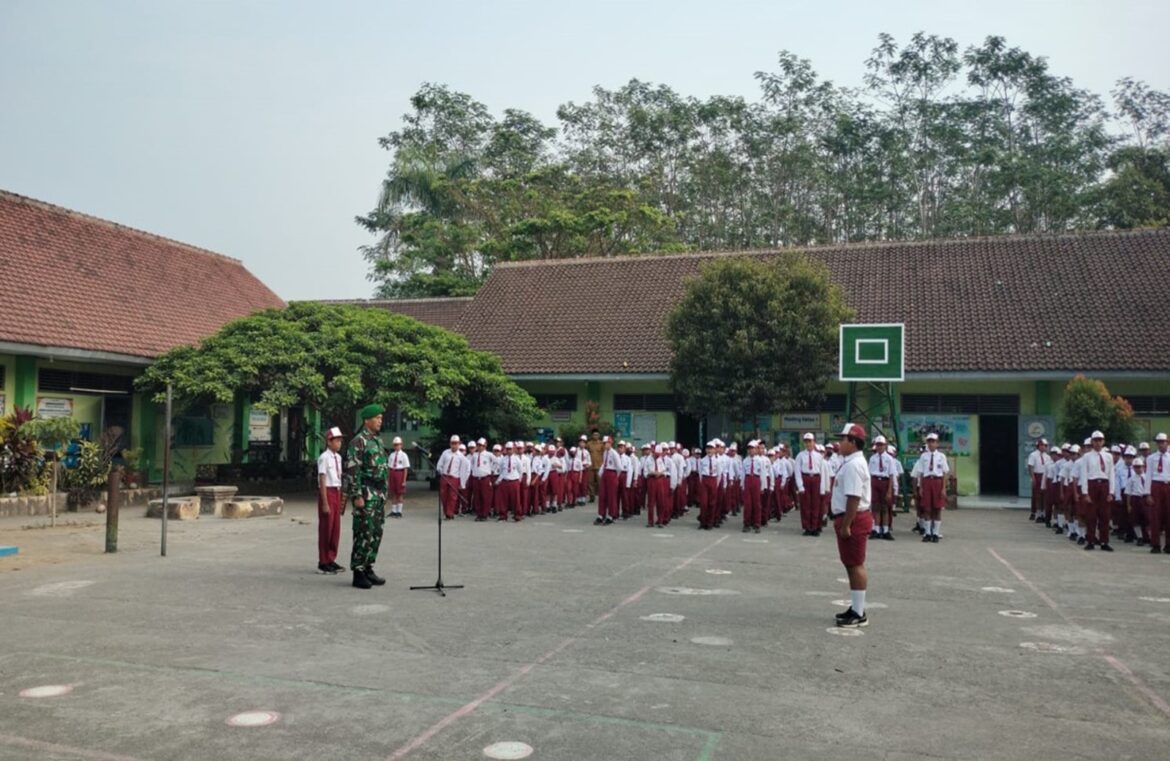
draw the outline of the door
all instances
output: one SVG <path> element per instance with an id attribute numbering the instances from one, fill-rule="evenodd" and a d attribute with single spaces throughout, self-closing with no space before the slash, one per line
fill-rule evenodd
<path id="1" fill-rule="evenodd" d="M 1019 486 L 1018 431 L 1017 415 L 979 415 L 979 449 L 980 495 L 1018 495 Z"/>
<path id="2" fill-rule="evenodd" d="M 130 447 L 130 434 L 132 399 L 128 396 L 115 396 L 111 395 L 103 397 L 104 402 L 103 419 L 103 435 L 112 429 L 117 428 L 121 431 L 116 446 L 118 452 Z"/>
<path id="3" fill-rule="evenodd" d="M 635 444 L 640 448 L 642 444 L 657 440 L 657 417 L 653 414 L 633 414 L 633 433 L 632 437 Z"/>
<path id="4" fill-rule="evenodd" d="M 699 438 L 700 421 L 696 418 L 680 413 L 676 413 L 676 432 L 675 439 L 684 446 L 690 448 L 698 446 L 701 449 Z"/>
<path id="5" fill-rule="evenodd" d="M 1056 432 L 1055 419 L 1051 416 L 1019 416 L 1018 421 L 1018 453 L 1017 470 L 1019 478 L 1018 489 L 1018 496 L 1031 496 L 1031 479 L 1025 467 L 1029 455 L 1035 448 L 1035 441 L 1040 438 L 1046 438 L 1051 445 L 1056 439 Z"/>

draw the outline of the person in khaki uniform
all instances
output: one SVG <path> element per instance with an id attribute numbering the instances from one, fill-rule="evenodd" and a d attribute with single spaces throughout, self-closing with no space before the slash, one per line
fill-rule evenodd
<path id="1" fill-rule="evenodd" d="M 591 461 L 589 468 L 589 482 L 588 486 L 589 490 L 590 502 L 594 501 L 598 494 L 598 478 L 602 460 L 604 444 L 598 431 L 594 429 L 586 446 L 589 452 Z"/>

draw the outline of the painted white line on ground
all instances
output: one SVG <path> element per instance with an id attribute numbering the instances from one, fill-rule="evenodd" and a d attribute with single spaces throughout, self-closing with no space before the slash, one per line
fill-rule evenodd
<path id="1" fill-rule="evenodd" d="M 489 758 L 507 760 L 524 759 L 531 755 L 534 751 L 533 747 L 521 742 L 511 741 L 504 741 L 495 743 L 484 748 L 482 753 Z"/>
<path id="2" fill-rule="evenodd" d="M 732 571 L 721 569 L 707 569 L 706 573 L 714 575 L 731 575 Z"/>
<path id="3" fill-rule="evenodd" d="M 690 596 L 715 596 L 738 595 L 741 593 L 735 590 L 717 589 L 689 588 L 685 587 L 658 587 L 657 591 L 664 594 Z"/>
<path id="4" fill-rule="evenodd" d="M 1121 660 L 1109 654 L 1098 652 L 1100 657 L 1129 681 L 1131 685 L 1141 693 L 1153 707 L 1170 719 L 1170 704 L 1148 686 Z M 1084 629 L 1078 625 L 1048 596 L 992 548 L 988 547 L 988 552 L 1011 572 L 1020 582 L 1025 584 L 1059 616 L 1071 626 L 1077 629 Z"/>
<path id="5" fill-rule="evenodd" d="M 640 620 L 652 622 L 660 622 L 677 623 L 685 620 L 685 616 L 679 614 L 661 613 L 655 613 L 640 617 Z"/>
<path id="6" fill-rule="evenodd" d="M 1019 610 L 999 610 L 998 614 L 1006 617 L 1024 619 L 1030 619 L 1038 617 L 1036 613 Z"/>
<path id="7" fill-rule="evenodd" d="M 627 606 L 639 600 L 655 586 L 700 558 L 704 554 L 727 539 L 726 535 L 706 545 L 694 554 L 647 585 L 622 600 L 609 610 L 583 627 L 577 635 L 569 637 L 535 660 L 521 667 L 517 671 L 471 701 L 441 719 L 397 749 L 388 757 L 386 761 L 398 761 L 424 745 L 451 724 L 472 713 L 482 705 L 506 690 L 537 667 L 549 661 L 562 651 L 578 641 L 588 632 L 611 618 Z"/>
<path id="8" fill-rule="evenodd" d="M 840 577 L 836 579 L 839 583 L 844 583 L 848 584 L 849 582 L 848 578 L 842 577 Z"/>
<path id="9" fill-rule="evenodd" d="M 983 587 L 982 586 L 981 591 L 991 593 L 997 593 L 1010 594 L 1015 593 L 1015 589 L 1001 587 L 991 586 Z"/>
<path id="10" fill-rule="evenodd" d="M 351 614 L 359 616 L 364 616 L 375 615 L 390 611 L 390 606 L 379 604 L 366 604 L 355 606 L 351 609 Z"/>
<path id="11" fill-rule="evenodd" d="M 838 592 L 809 591 L 807 591 L 803 594 L 810 596 L 826 596 L 830 597 L 838 594 Z"/>
<path id="12" fill-rule="evenodd" d="M 863 636 L 864 633 L 861 629 L 855 628 L 832 627 L 825 630 L 826 632 L 837 636 L 854 637 L 858 637 Z"/>
<path id="13" fill-rule="evenodd" d="M 745 538 L 741 540 L 746 543 L 769 543 L 769 539 Z"/>
<path id="14" fill-rule="evenodd" d="M 0 745 L 4 745 L 38 752 L 44 756 L 51 754 L 57 756 L 67 756 L 98 761 L 142 761 L 134 757 L 110 753 L 67 745 L 36 740 L 8 734 L 0 733 Z"/>
<path id="15" fill-rule="evenodd" d="M 225 723 L 232 727 L 250 728 L 266 726 L 276 723 L 280 720 L 280 713 L 273 711 L 250 711 L 237 714 L 228 718 Z"/>
<path id="16" fill-rule="evenodd" d="M 1144 597 L 1144 596 L 1137 599 L 1148 602 L 1161 603 L 1170 603 L 1170 598 L 1150 597 Z"/>
<path id="17" fill-rule="evenodd" d="M 37 699 L 59 697 L 69 694 L 73 689 L 73 685 L 44 685 L 21 690 L 18 694 L 20 698 Z"/>
<path id="18" fill-rule="evenodd" d="M 74 580 L 41 585 L 25 593 L 30 596 L 55 597 L 68 597 L 74 594 L 78 590 L 96 583 L 94 580 Z"/>
<path id="19" fill-rule="evenodd" d="M 1063 645 L 1047 642 L 1033 642 L 1029 641 L 1020 643 L 1019 648 L 1041 653 L 1062 654 L 1069 654 L 1080 655 L 1086 653 L 1083 648 L 1075 646 Z"/>
<path id="20" fill-rule="evenodd" d="M 660 538 L 673 538 L 674 534 L 664 533 L 654 533 L 650 536 Z"/>
<path id="21" fill-rule="evenodd" d="M 699 636 L 691 639 L 690 641 L 695 644 L 711 646 L 729 646 L 733 644 L 733 640 L 729 638 L 718 636 Z"/>
<path id="22" fill-rule="evenodd" d="M 563 529 L 561 530 L 565 533 L 584 533 L 584 529 Z"/>

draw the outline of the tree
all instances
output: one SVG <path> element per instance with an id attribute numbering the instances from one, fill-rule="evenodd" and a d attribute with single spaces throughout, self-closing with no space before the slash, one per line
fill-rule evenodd
<path id="1" fill-rule="evenodd" d="M 136 381 L 136 386 L 162 401 L 168 381 L 182 402 L 230 402 L 238 396 L 252 399 L 255 407 L 275 415 L 282 408 L 304 404 L 321 412 L 327 425 L 337 425 L 348 434 L 354 430 L 358 408 L 372 400 L 429 425 L 439 423 L 448 408 L 459 411 L 460 419 L 484 427 L 457 431 L 487 435 L 532 428 L 539 414 L 532 397 L 506 377 L 496 356 L 471 350 L 463 337 L 407 317 L 377 309 L 299 302 L 280 310 L 266 310 L 230 323 L 199 346 L 180 346 L 163 355 Z"/>
<path id="2" fill-rule="evenodd" d="M 1061 406 L 1061 434 L 1064 439 L 1076 443 L 1088 438 L 1094 430 L 1101 430 L 1107 442 L 1132 442 L 1134 437 L 1133 409 L 1124 398 L 1111 395 L 1103 382 L 1078 375 L 1067 384 Z"/>
<path id="3" fill-rule="evenodd" d="M 668 317 L 665 331 L 672 347 L 671 384 L 683 410 L 695 417 L 721 413 L 737 420 L 755 420 L 759 415 L 782 410 L 806 409 L 821 399 L 836 369 L 838 325 L 852 316 L 839 287 L 832 283 L 824 265 L 802 254 L 789 252 L 765 261 L 750 257 L 720 257 L 703 268 L 700 275 L 688 281 L 683 297 Z"/>

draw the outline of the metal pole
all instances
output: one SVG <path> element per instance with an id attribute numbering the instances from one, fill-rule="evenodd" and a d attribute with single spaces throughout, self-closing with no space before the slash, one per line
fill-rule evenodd
<path id="1" fill-rule="evenodd" d="M 56 523 L 57 505 L 58 478 L 59 462 L 55 449 L 53 453 L 54 457 L 52 464 L 52 469 L 51 506 L 51 526 L 55 527 Z"/>
<path id="2" fill-rule="evenodd" d="M 122 477 L 122 466 L 118 465 L 112 468 L 108 479 L 107 490 L 107 501 L 106 542 L 105 549 L 106 553 L 117 553 L 118 522 L 120 503 L 120 489 Z"/>
<path id="3" fill-rule="evenodd" d="M 167 526 L 169 507 L 169 496 L 171 456 L 171 430 L 172 408 L 172 385 L 168 383 L 167 388 L 166 399 L 164 433 L 163 487 L 161 526 L 161 556 L 165 557 L 167 553 Z"/>

